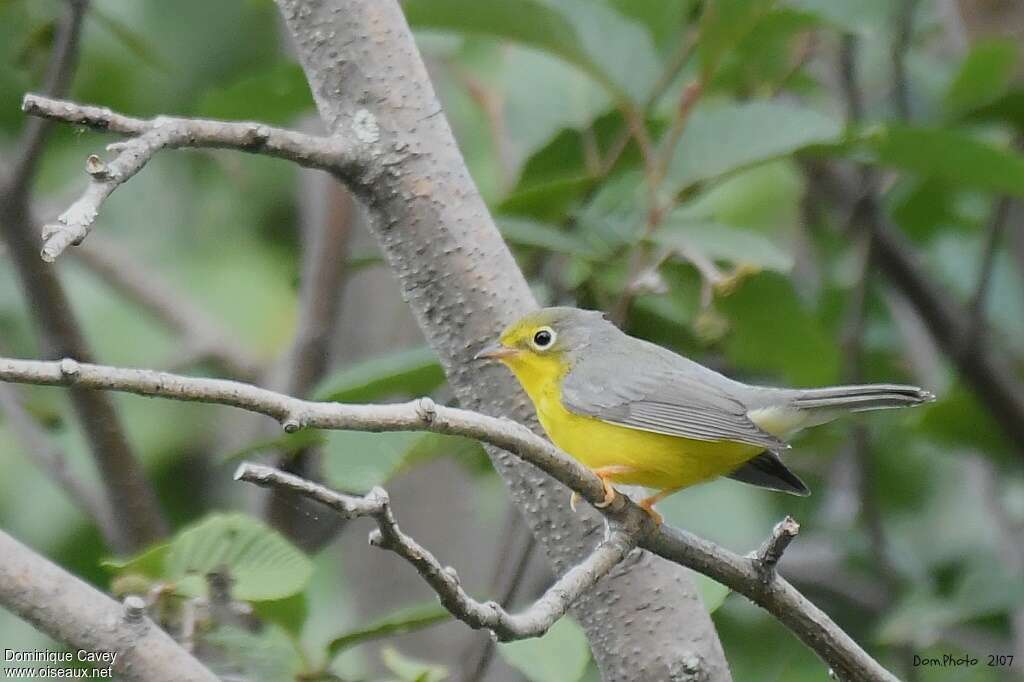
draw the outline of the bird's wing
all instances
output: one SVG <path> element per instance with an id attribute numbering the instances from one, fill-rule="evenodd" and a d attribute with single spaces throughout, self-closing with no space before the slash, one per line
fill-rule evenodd
<path id="1" fill-rule="evenodd" d="M 674 354 L 669 359 L 662 352 L 653 357 L 646 354 L 647 348 L 636 347 L 642 357 L 621 356 L 617 362 L 598 364 L 586 362 L 575 365 L 562 383 L 562 403 L 569 411 L 634 429 L 705 441 L 733 441 L 773 449 L 789 448 L 785 442 L 761 429 L 749 419 L 744 403 L 729 394 L 725 378 L 699 365 Z"/>

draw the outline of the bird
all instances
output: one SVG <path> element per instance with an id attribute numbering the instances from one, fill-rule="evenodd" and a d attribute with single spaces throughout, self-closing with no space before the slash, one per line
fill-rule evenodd
<path id="1" fill-rule="evenodd" d="M 551 442 L 597 474 L 604 486 L 604 498 L 597 506 L 608 506 L 617 494 L 612 484 L 644 486 L 656 492 L 637 502 L 659 525 L 663 520 L 653 506 L 674 492 L 723 476 L 752 485 L 801 496 L 809 495 L 809 488 L 781 460 L 779 453 L 791 447 L 788 442 L 801 429 L 826 423 L 845 413 L 914 406 L 935 400 L 933 393 L 915 386 L 887 383 L 800 389 L 750 385 L 737 381 L 672 351 L 621 331 L 603 312 L 569 307 L 548 307 L 530 313 L 505 328 L 496 343 L 478 352 L 475 359 L 500 361 L 512 372 L 533 404 L 540 423 Z"/>

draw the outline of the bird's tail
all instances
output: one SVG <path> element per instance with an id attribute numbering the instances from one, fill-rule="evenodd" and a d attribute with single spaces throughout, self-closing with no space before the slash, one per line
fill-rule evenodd
<path id="1" fill-rule="evenodd" d="M 871 410 L 914 406 L 935 400 L 935 395 L 928 391 L 915 386 L 891 384 L 873 384 L 869 385 L 854 385 L 798 390 L 791 405 L 801 410 L 830 410 L 857 412 Z"/>

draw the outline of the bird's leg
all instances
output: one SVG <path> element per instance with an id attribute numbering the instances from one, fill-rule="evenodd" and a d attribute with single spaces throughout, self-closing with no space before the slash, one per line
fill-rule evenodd
<path id="1" fill-rule="evenodd" d="M 611 465 L 591 470 L 599 478 L 600 478 L 604 487 L 605 498 L 600 502 L 593 505 L 598 508 L 604 508 L 611 504 L 614 500 L 616 493 L 609 480 L 613 476 L 636 473 L 636 468 L 624 465 Z M 579 494 L 573 491 L 570 497 L 570 507 L 575 512 Z"/>
<path id="2" fill-rule="evenodd" d="M 658 526 L 663 523 L 663 517 L 652 507 L 658 502 L 681 489 L 680 487 L 662 489 L 654 495 L 645 498 L 638 502 L 638 506 L 645 510 L 652 518 Z"/>

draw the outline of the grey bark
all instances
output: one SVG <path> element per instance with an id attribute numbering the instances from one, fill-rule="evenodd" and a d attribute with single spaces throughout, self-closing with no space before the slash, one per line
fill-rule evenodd
<path id="1" fill-rule="evenodd" d="M 438 355 L 460 402 L 470 408 L 523 421 L 533 418 L 521 391 L 504 371 L 472 363 L 472 355 L 511 321 L 537 305 L 469 176 L 398 4 L 393 0 L 278 0 L 323 120 L 333 134 L 370 143 L 377 161 L 347 179 L 371 210 L 373 230 L 428 341 Z M 645 552 L 639 562 L 605 579 L 572 611 L 585 629 L 605 680 L 684 679 L 696 661 L 703 680 L 727 680 L 731 678 L 713 625 L 687 572 Z M 562 573 L 586 556 L 602 533 L 594 515 L 572 515 L 566 506 L 566 492 L 545 475 L 507 454 L 491 449 L 490 456 L 558 574 Z"/>
<path id="2" fill-rule="evenodd" d="M 141 612 L 127 608 L 32 551 L 0 530 L 0 604 L 50 636 L 72 648 L 92 652 L 106 651 L 118 654 L 113 666 L 116 678 L 128 682 L 216 682 L 217 678 Z"/>

